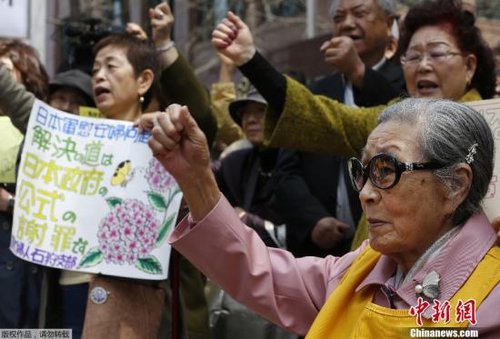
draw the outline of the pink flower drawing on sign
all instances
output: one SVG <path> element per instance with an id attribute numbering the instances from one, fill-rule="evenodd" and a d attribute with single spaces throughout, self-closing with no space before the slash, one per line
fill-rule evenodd
<path id="1" fill-rule="evenodd" d="M 174 179 L 163 167 L 160 162 L 153 158 L 149 162 L 147 168 L 139 170 L 135 173 L 143 173 L 150 188 L 146 193 L 147 199 L 143 201 L 136 199 L 124 199 L 114 196 L 105 198 L 110 210 L 100 221 L 97 233 L 98 245 L 90 249 L 81 259 L 78 268 L 88 268 L 104 262 L 108 264 L 125 265 L 133 265 L 138 269 L 150 274 L 162 274 L 162 267 L 160 262 L 151 252 L 163 244 L 175 221 L 177 210 L 168 215 L 167 211 L 174 197 L 181 192 Z M 113 178 L 118 177 L 126 166 L 118 166 L 121 170 L 114 174 Z M 163 214 L 163 221 L 158 221 L 156 214 Z M 130 176 L 131 181 L 137 176 Z M 128 165 L 130 171 L 131 165 L 129 160 Z M 127 164 L 126 160 L 120 163 Z"/>
<path id="2" fill-rule="evenodd" d="M 175 181 L 168 171 L 166 171 L 159 161 L 153 158 L 149 161 L 149 165 L 146 171 L 146 177 L 150 186 L 153 191 L 160 192 L 165 192 L 170 189 L 174 184 L 175 186 Z"/>
<path id="3" fill-rule="evenodd" d="M 134 264 L 136 260 L 146 258 L 155 247 L 155 242 L 159 232 L 160 223 L 156 220 L 154 209 L 140 201 L 135 199 L 126 200 L 112 208 L 105 218 L 102 219 L 98 229 L 98 235 L 99 249 L 103 254 L 105 263 L 123 264 L 125 263 Z"/>

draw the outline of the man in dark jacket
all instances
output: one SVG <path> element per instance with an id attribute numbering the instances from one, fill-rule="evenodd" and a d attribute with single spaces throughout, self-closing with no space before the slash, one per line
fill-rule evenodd
<path id="1" fill-rule="evenodd" d="M 280 226 L 283 222 L 276 210 L 276 203 L 274 194 L 275 186 L 273 177 L 274 169 L 278 153 L 278 149 L 267 149 L 262 147 L 264 124 L 264 119 L 267 103 L 257 91 L 252 87 L 245 96 L 237 99 L 230 103 L 229 108 L 230 115 L 236 123 L 240 125 L 247 139 L 252 144 L 250 148 L 241 149 L 230 153 L 221 160 L 215 161 L 213 165 L 215 176 L 221 191 L 235 208 L 242 221 L 256 230 L 268 246 L 279 247 L 284 247 L 284 226 Z"/>
<path id="2" fill-rule="evenodd" d="M 357 194 L 351 188 L 346 171 L 344 170 L 346 159 L 341 157 L 291 151 L 283 151 L 279 156 L 275 178 L 278 183 L 276 193 L 279 212 L 287 226 L 287 241 L 288 249 L 297 256 L 313 255 L 324 256 L 331 254 L 339 256 L 349 251 L 356 224 L 361 214 L 361 208 Z M 331 7 L 331 14 L 333 21 L 333 38 L 323 44 L 321 48 L 325 56 L 325 61 L 332 66 L 335 72 L 309 85 L 312 91 L 352 105 L 369 106 L 386 103 L 403 91 L 404 82 L 400 66 L 384 58 L 384 53 L 390 41 L 391 31 L 395 18 L 396 3 L 392 0 L 333 0 Z"/>

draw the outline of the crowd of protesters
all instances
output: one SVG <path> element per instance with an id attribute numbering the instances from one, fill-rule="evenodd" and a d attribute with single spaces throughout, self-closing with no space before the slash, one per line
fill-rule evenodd
<path id="1" fill-rule="evenodd" d="M 332 72 L 310 82 L 280 72 L 259 53 L 247 24 L 230 11 L 214 29 L 211 42 L 220 61 L 220 79 L 206 90 L 172 40 L 174 14 L 166 2 L 149 9 L 151 37 L 139 26 L 129 22 L 124 33 L 111 33 L 92 46 L 94 59 L 91 75 L 77 69 L 62 70 L 50 79 L 34 47 L 15 39 L 0 40 L 0 113 L 10 118 L 11 125 L 2 125 L 2 134 L 17 141 L 18 152 L 7 159 L 13 168 L 18 168 L 32 108 L 37 98 L 58 110 L 78 115 L 81 107 L 96 107 L 105 119 L 133 122 L 141 129 L 152 131 L 149 144 L 157 160 L 174 176 L 185 196 L 178 217 L 179 225 L 169 239 L 176 250 L 170 270 L 177 270 L 165 281 L 150 281 L 51 268 L 24 261 L 11 252 L 10 246 L 17 180 L 0 183 L 0 328 L 18 329 L 51 328 L 72 329 L 72 338 L 268 338 L 378 338 L 377 331 L 395 337 L 416 318 L 409 313 L 418 302 L 454 303 L 473 298 L 477 320 L 450 324 L 433 320 L 431 312 L 422 312 L 424 326 L 478 328 L 483 339 L 500 337 L 500 316 L 494 310 L 500 299 L 500 241 L 500 211 L 489 221 L 480 208 L 492 177 L 494 146 L 493 135 L 477 112 L 460 103 L 490 99 L 500 94 L 494 55 L 477 26 L 474 10 L 459 0 L 426 0 L 410 8 L 403 19 L 399 19 L 396 0 L 331 0 L 332 36 L 319 49 Z M 104 302 L 95 301 L 101 290 L 105 291 Z M 245 77 L 238 84 L 236 71 Z"/>

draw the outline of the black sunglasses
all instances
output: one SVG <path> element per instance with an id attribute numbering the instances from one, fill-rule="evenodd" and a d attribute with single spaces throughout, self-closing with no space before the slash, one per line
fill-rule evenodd
<path id="1" fill-rule="evenodd" d="M 349 159 L 347 164 L 352 186 L 358 192 L 360 192 L 369 178 L 374 186 L 381 189 L 388 189 L 394 186 L 399 182 L 402 172 L 418 170 L 429 170 L 442 168 L 446 166 L 436 162 L 416 163 L 403 163 L 399 161 L 394 157 L 390 155 L 381 153 L 371 158 L 367 165 L 363 166 L 362 162 L 358 159 L 353 157 Z"/>

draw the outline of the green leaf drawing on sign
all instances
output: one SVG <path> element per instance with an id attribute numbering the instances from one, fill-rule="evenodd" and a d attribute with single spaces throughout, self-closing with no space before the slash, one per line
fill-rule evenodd
<path id="1" fill-rule="evenodd" d="M 148 198 L 151 203 L 156 209 L 160 210 L 164 210 L 166 207 L 167 206 L 163 198 L 160 194 L 153 192 L 148 192 Z"/>
<path id="2" fill-rule="evenodd" d="M 176 185 L 175 189 L 169 197 L 168 202 L 167 200 L 166 206 L 169 206 L 173 199 L 177 194 L 181 192 L 180 188 L 177 186 Z"/>
<path id="3" fill-rule="evenodd" d="M 118 205 L 122 203 L 123 200 L 117 197 L 109 197 L 111 198 L 107 198 L 106 201 L 110 207 L 111 208 L 113 208 Z"/>
<path id="4" fill-rule="evenodd" d="M 157 247 L 161 246 L 165 239 L 174 221 L 175 213 L 166 218 L 166 219 L 160 229 L 160 231 L 156 240 L 156 247 Z"/>
<path id="5" fill-rule="evenodd" d="M 103 253 L 96 247 L 89 249 L 89 251 L 83 257 L 80 262 L 77 268 L 86 268 L 91 267 L 97 265 L 102 262 L 104 258 Z"/>
<path id="6" fill-rule="evenodd" d="M 135 267 L 147 273 L 152 274 L 162 274 L 162 268 L 160 263 L 157 258 L 151 255 L 145 258 L 139 258 L 135 263 Z"/>

